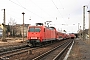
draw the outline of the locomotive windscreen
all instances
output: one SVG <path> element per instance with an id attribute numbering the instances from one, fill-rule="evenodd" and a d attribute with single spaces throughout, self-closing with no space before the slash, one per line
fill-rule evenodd
<path id="1" fill-rule="evenodd" d="M 30 27 L 28 31 L 29 32 L 40 32 L 41 29 L 39 28 L 34 27 L 36 28 L 33 27 Z"/>

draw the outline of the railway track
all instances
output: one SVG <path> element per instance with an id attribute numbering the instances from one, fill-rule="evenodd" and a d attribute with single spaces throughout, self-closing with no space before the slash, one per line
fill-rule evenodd
<path id="1" fill-rule="evenodd" d="M 66 39 L 65 41 L 61 41 L 57 43 L 57 42 L 53 44 L 42 46 L 44 47 L 39 47 L 33 48 L 27 47 L 20 49 L 22 48 L 13 50 L 9 51 L 11 50 L 1 53 L 0 54 L 0 59 L 5 60 L 19 59 L 19 60 L 23 59 L 24 60 L 31 60 L 37 56 L 38 56 L 47 51 L 53 48 L 54 46 L 55 48 L 55 44 L 58 45 L 59 45 L 64 42 L 67 41 Z M 24 57 L 23 55 L 24 53 Z M 53 46 L 53 47 L 52 48 L 52 46 Z M 37 53 L 37 51 L 38 51 L 38 52 Z M 15 58 L 16 57 L 18 58 Z"/>
<path id="2" fill-rule="evenodd" d="M 26 46 L 26 44 L 22 44 L 18 45 L 8 46 L 0 47 L 0 53 L 7 51 L 13 50 L 16 49 L 22 48 Z"/>
<path id="3" fill-rule="evenodd" d="M 34 50 L 41 48 L 42 47 L 31 48 L 26 46 L 26 44 L 21 44 L 23 45 L 15 46 L 10 46 L 6 47 L 8 46 L 4 47 L 1 47 L 0 50 L 0 59 L 5 60 L 3 59 L 8 59 L 13 56 L 16 55 L 21 54 L 27 52 L 29 53 L 27 54 L 31 54 L 33 49 Z M 49 45 L 51 44 L 48 44 L 46 45 L 41 46 L 44 47 Z"/>
<path id="4" fill-rule="evenodd" d="M 41 55 L 36 57 L 33 59 L 31 60 L 63 60 L 63 55 L 66 50 L 67 52 L 68 47 L 70 47 L 71 43 L 72 45 L 73 39 L 72 41 L 66 42 L 50 50 L 46 52 Z"/>
<path id="5" fill-rule="evenodd" d="M 10 57 L 11 56 L 16 55 L 14 54 L 18 54 L 20 53 L 15 53 L 15 52 L 28 49 L 31 47 L 26 47 L 26 45 L 20 45 L 18 46 L 11 46 L 7 48 L 5 48 L 5 47 L 0 49 L 0 59 L 6 59 Z"/>

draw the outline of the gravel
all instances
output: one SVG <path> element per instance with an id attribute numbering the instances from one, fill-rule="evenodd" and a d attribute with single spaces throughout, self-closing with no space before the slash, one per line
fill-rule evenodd
<path id="1" fill-rule="evenodd" d="M 76 39 L 73 47 L 67 60 L 90 60 L 90 42 L 87 38 L 87 40 L 81 40 L 83 39 L 79 40 L 81 39 Z"/>

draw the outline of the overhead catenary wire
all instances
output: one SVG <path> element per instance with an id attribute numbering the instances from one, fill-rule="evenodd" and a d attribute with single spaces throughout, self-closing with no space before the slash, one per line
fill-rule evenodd
<path id="1" fill-rule="evenodd" d="M 16 16 L 15 14 L 18 14 L 18 12 L 15 11 L 12 11 L 12 10 L 6 9 L 6 11 L 9 11 L 5 13 L 10 17 L 11 17 L 9 18 L 8 21 L 10 20 L 10 18 L 16 19 L 15 20 L 22 20 L 22 18 L 18 16 Z M 31 17 L 27 15 L 24 16 L 28 19 Z M 11 13 L 13 13 L 11 14 Z M 14 14 L 14 13 L 16 13 Z M 6 17 L 7 18 L 7 16 Z M 20 14 L 19 14 L 20 15 Z"/>
<path id="2" fill-rule="evenodd" d="M 63 17 L 59 10 L 58 9 L 58 8 L 54 2 L 55 1 L 51 0 L 57 10 L 60 14 L 62 18 L 63 18 Z"/>
<path id="3" fill-rule="evenodd" d="M 20 4 L 17 4 L 17 3 L 10 0 L 8 0 L 15 4 L 19 6 L 20 7 L 21 7 L 26 10 L 30 12 L 39 17 L 45 20 L 46 20 L 46 19 L 40 16 L 33 12 L 21 5 L 19 1 L 15 0 Z M 41 8 L 37 5 L 37 8 L 38 6 L 40 10 L 41 9 L 43 11 L 45 12 L 44 13 L 48 15 L 50 17 L 51 16 L 52 17 L 54 16 L 52 16 L 46 12 L 46 11 Z M 58 11 L 60 14 L 62 18 L 63 18 L 63 17 L 59 11 L 59 9 Z M 57 6 L 55 7 L 58 9 Z M 53 1 L 54 5 L 56 4 L 54 3 Z M 56 18 L 58 17 L 55 17 L 55 19 Z M 35 3 L 34 2 L 34 4 L 35 4 Z M 58 19 L 56 19 L 56 20 L 57 20 Z"/>
<path id="4" fill-rule="evenodd" d="M 54 2 L 55 1 L 51 0 L 56 8 L 57 10 L 58 8 Z"/>
<path id="5" fill-rule="evenodd" d="M 65 7 L 63 7 L 63 3 L 62 5 L 61 0 L 59 0 L 62 6 L 63 10 L 65 10 Z M 63 12 L 68 13 L 66 11 Z M 70 12 L 68 15 L 70 16 Z M 68 18 L 70 18 L 69 16 Z"/>
<path id="6" fill-rule="evenodd" d="M 20 18 L 14 15 L 7 12 L 7 14 L 11 16 L 11 19 L 13 17 L 19 19 L 20 19 Z"/>
<path id="7" fill-rule="evenodd" d="M 14 2 L 10 0 L 9 1 L 11 2 L 24 9 L 28 11 L 41 18 L 45 20 L 44 18 L 31 11 L 23 6 Z"/>
<path id="8" fill-rule="evenodd" d="M 33 4 L 43 11 L 44 11 L 45 15 L 46 13 L 47 15 L 53 17 L 51 15 L 41 8 L 32 1 L 30 0 Z"/>
<path id="9" fill-rule="evenodd" d="M 37 5 L 31 0 L 29 1 L 31 2 L 38 8 L 44 12 L 44 14 L 47 14 L 49 18 L 50 17 L 55 17 L 53 16 L 48 13 L 42 8 L 38 5 Z M 18 0 L 16 1 L 22 6 Z M 56 16 L 56 18 L 57 18 L 57 17 Z M 45 20 L 46 20 L 46 19 L 45 18 Z"/>

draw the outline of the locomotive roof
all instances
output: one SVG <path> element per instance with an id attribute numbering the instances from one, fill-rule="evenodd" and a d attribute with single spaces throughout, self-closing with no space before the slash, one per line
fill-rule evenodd
<path id="1" fill-rule="evenodd" d="M 36 27 L 38 25 L 43 25 L 43 23 L 36 23 Z"/>
<path id="2" fill-rule="evenodd" d="M 43 26 L 28 26 L 31 27 L 41 27 L 49 29 L 53 30 L 51 29 L 55 29 L 55 27 L 51 27 Z"/>
<path id="3" fill-rule="evenodd" d="M 54 27 L 49 27 L 54 29 L 56 28 Z"/>

